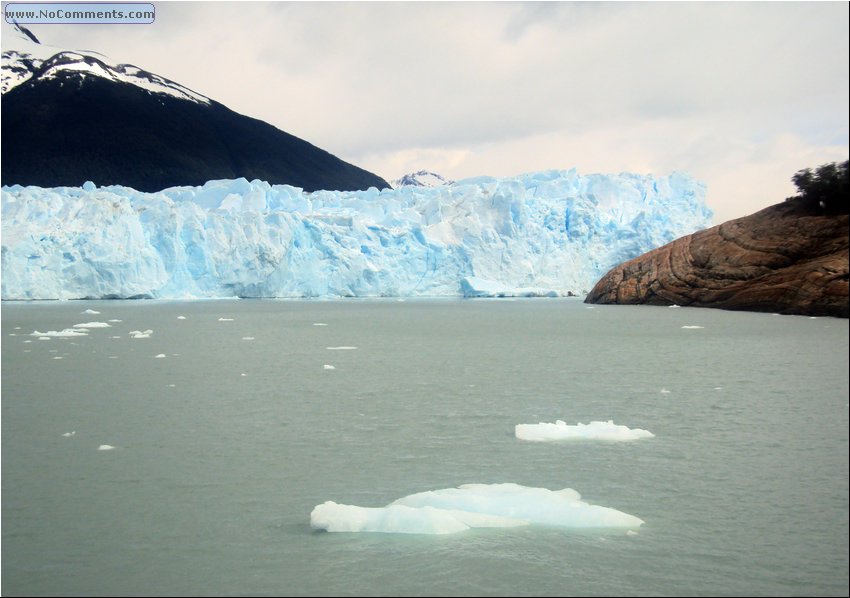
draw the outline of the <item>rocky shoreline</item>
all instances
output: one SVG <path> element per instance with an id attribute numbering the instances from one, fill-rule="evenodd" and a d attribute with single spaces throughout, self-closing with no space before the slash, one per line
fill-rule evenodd
<path id="1" fill-rule="evenodd" d="M 813 209 L 800 200 L 789 200 L 744 217 L 683 237 L 614 268 L 595 285 L 585 302 L 600 304 L 623 304 L 676 305 L 816 316 L 849 317 L 848 300 L 848 247 L 850 243 L 850 222 L 847 214 L 827 214 Z"/>

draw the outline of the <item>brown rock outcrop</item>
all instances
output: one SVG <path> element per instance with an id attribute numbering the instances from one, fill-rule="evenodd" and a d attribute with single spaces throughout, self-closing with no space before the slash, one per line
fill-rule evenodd
<path id="1" fill-rule="evenodd" d="M 826 215 L 813 213 L 800 202 L 792 200 L 684 237 L 614 268 L 598 282 L 586 299 L 585 303 L 672 305 L 703 307 L 820 316 L 848 317 L 850 310 L 848 299 L 848 247 L 850 243 L 848 214 Z"/>

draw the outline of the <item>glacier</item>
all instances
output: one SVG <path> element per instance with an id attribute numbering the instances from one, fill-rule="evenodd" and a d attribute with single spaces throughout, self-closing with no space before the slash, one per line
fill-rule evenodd
<path id="1" fill-rule="evenodd" d="M 573 169 L 544 171 L 505 178 L 477 177 L 442 186 L 342 192 L 320 191 L 309 193 L 294 187 L 244 179 L 210 181 L 201 186 L 180 186 L 149 194 L 121 186 L 96 187 L 91 181 L 80 187 L 49 188 L 10 186 L 2 187 L 2 300 L 138 298 L 179 299 L 231 297 L 282 298 L 492 296 L 561 296 L 585 294 L 611 267 L 711 224 L 712 213 L 705 205 L 705 186 L 684 172 L 659 177 L 626 173 L 581 175 Z"/>

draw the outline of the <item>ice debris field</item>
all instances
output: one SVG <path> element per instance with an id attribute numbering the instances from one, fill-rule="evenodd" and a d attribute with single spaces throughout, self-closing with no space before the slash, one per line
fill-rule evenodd
<path id="1" fill-rule="evenodd" d="M 637 439 L 654 437 L 653 433 L 639 428 L 631 429 L 624 425 L 616 425 L 612 420 L 604 421 L 592 421 L 588 424 L 578 423 L 574 425 L 569 425 L 560 419 L 553 423 L 521 424 L 515 425 L 515 437 L 521 440 L 540 442 L 570 440 L 632 441 Z"/>
<path id="2" fill-rule="evenodd" d="M 469 484 L 458 487 L 418 493 L 396 500 L 385 507 L 372 508 L 326 502 L 315 507 L 311 514 L 311 527 L 332 532 L 370 532 L 424 534 L 451 534 L 474 528 L 518 527 L 532 524 L 568 528 L 638 528 L 644 523 L 641 519 L 614 509 L 590 504 L 582 501 L 579 493 L 569 488 L 556 491 L 507 483 L 503 484 Z"/>
<path id="3" fill-rule="evenodd" d="M 613 266 L 711 224 L 703 185 L 682 172 L 660 177 L 631 174 L 582 176 L 574 170 L 531 173 L 510 178 L 477 177 L 434 188 L 408 186 L 397 189 L 306 193 L 295 187 L 242 179 L 211 181 L 199 187 L 174 187 L 152 194 L 119 186 L 97 187 L 91 182 L 75 188 L 2 187 L 2 299 L 7 300 L 101 298 L 317 297 L 430 296 L 510 296 L 583 294 Z"/>

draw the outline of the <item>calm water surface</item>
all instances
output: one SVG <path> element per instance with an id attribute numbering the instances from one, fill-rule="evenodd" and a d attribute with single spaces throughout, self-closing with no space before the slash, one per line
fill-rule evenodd
<path id="1" fill-rule="evenodd" d="M 848 321 L 692 309 L 586 306 L 574 299 L 506 301 L 272 301 L 7 303 L 2 305 L 2 592 L 9 595 L 848 595 Z M 323 501 L 380 507 L 407 494 L 475 482 L 576 489 L 587 501 L 636 515 L 646 522 L 636 536 L 620 531 L 576 531 L 538 527 L 475 530 L 448 536 L 327 533 L 310 530 L 309 512 Z M 524 443 L 513 437 L 515 424 L 560 419 L 573 423 L 600 419 L 651 430 L 657 437 L 628 443 Z M 79 338 L 41 340 L 29 334 L 111 319 L 123 320 Z M 153 329 L 150 338 L 132 339 L 129 331 Z"/>

